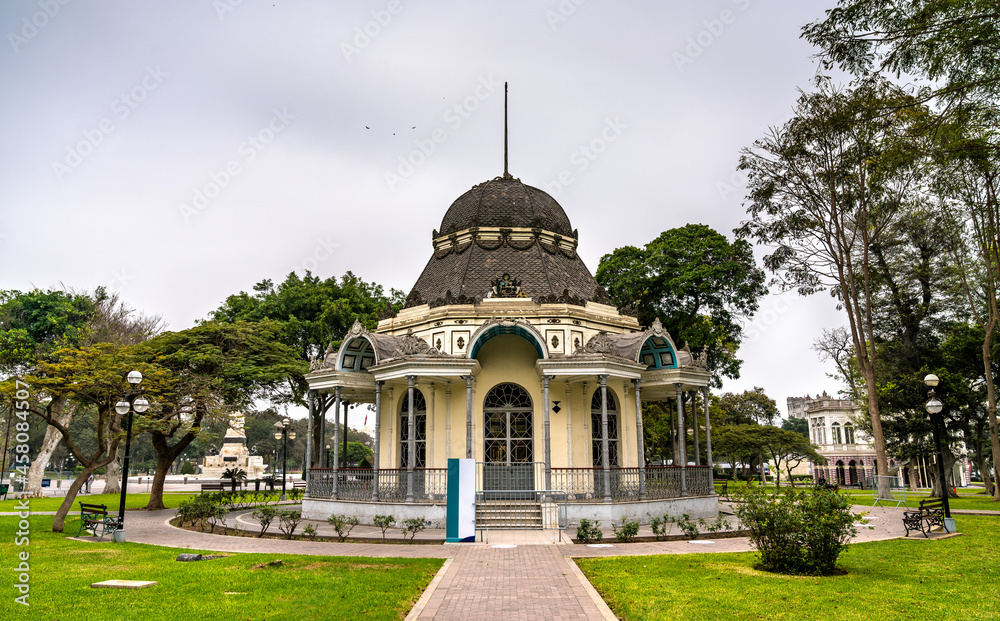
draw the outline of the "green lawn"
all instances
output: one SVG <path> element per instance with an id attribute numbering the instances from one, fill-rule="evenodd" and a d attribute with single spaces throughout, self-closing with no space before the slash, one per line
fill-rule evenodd
<path id="1" fill-rule="evenodd" d="M 992 516 L 961 516 L 957 520 L 962 536 L 941 540 L 910 539 L 854 544 L 840 557 L 839 566 L 847 571 L 846 575 L 822 578 L 781 576 L 755 570 L 756 553 L 697 554 L 576 560 L 581 568 L 618 617 L 625 620 L 764 619 L 889 621 L 909 619 L 957 620 L 998 619 L 1000 595 L 1000 518 Z"/>
<path id="2" fill-rule="evenodd" d="M 0 560 L 7 592 L 0 600 L 0 619 L 125 620 L 139 619 L 146 621 L 186 619 L 228 621 L 250 619 L 284 620 L 335 619 L 403 619 L 444 561 L 437 559 L 384 559 L 271 554 L 232 554 L 224 558 L 185 564 L 175 560 L 177 553 L 189 551 L 132 543 L 80 543 L 51 532 L 52 516 L 31 517 L 30 545 L 15 546 L 16 517 L 0 516 Z M 17 553 L 26 551 L 30 554 L 30 608 L 12 601 L 17 594 L 10 581 L 16 579 Z M 160 584 L 142 590 L 92 589 L 90 583 L 110 579 L 154 580 Z M 66 533 L 75 534 L 80 525 L 76 519 L 67 522 Z M 257 566 L 281 559 L 280 567 Z"/>
<path id="3" fill-rule="evenodd" d="M 73 510 L 79 513 L 79 501 L 91 504 L 105 504 L 111 514 L 118 511 L 120 500 L 120 494 L 95 494 L 93 495 L 79 495 L 74 499 Z M 65 496 L 28 499 L 32 512 L 56 511 L 62 503 Z M 164 505 L 168 508 L 177 508 L 181 502 L 197 495 L 192 493 L 165 493 L 163 497 Z M 145 507 L 149 500 L 149 494 L 136 494 L 128 493 L 126 499 L 126 509 L 140 509 Z M 15 511 L 19 500 L 5 500 L 0 502 L 0 512 L 6 512 Z"/>
<path id="4" fill-rule="evenodd" d="M 1000 502 L 993 501 L 991 497 L 984 494 L 981 487 L 965 488 L 958 490 L 959 498 L 950 500 L 950 509 L 956 509 L 1000 511 Z M 841 489 L 839 493 L 849 496 L 855 505 L 872 506 L 874 500 L 872 490 L 850 489 Z M 904 506 L 915 508 L 919 506 L 919 501 L 930 497 L 929 489 L 916 492 L 907 490 L 905 494 L 906 501 Z M 764 488 L 771 493 L 776 493 L 777 489 L 772 484 Z M 808 489 L 810 486 L 797 483 L 796 490 Z M 903 500 L 903 493 L 895 491 L 893 496 Z M 717 493 L 721 491 L 722 483 L 716 483 L 715 488 Z M 781 490 L 788 489 L 787 482 L 783 482 Z M 893 506 L 884 501 L 879 504 L 885 506 Z M 731 483 L 730 489 L 736 489 L 735 485 Z M 740 482 L 740 487 L 746 483 Z"/>

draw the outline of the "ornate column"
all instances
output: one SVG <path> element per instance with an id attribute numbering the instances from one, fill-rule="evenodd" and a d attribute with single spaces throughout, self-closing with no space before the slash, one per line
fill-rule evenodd
<path id="1" fill-rule="evenodd" d="M 308 410 L 307 421 L 306 444 L 306 450 L 305 469 L 304 471 L 307 493 L 309 489 L 310 473 L 313 465 L 311 460 L 312 456 L 311 448 L 314 440 L 313 425 L 315 421 L 315 416 L 317 408 L 316 390 L 309 390 L 307 394 Z"/>
<path id="2" fill-rule="evenodd" d="M 703 387 L 702 391 L 704 402 L 705 428 L 706 438 L 707 463 L 706 464 L 710 470 L 710 477 L 714 477 L 714 466 L 712 453 L 711 436 L 711 429 L 709 411 L 709 391 L 708 387 Z"/>
<path id="3" fill-rule="evenodd" d="M 634 385 L 636 416 L 637 450 L 639 474 L 639 499 L 642 500 L 646 498 L 645 473 L 645 464 L 644 447 L 643 426 L 640 387 L 641 380 L 637 379 L 633 381 Z"/>
<path id="4" fill-rule="evenodd" d="M 375 447 L 373 459 L 373 477 L 372 502 L 379 502 L 379 480 L 381 425 L 381 393 L 384 382 L 380 381 L 375 381 L 375 426 L 374 439 Z"/>
<path id="5" fill-rule="evenodd" d="M 472 385 L 473 375 L 464 376 L 466 383 L 466 458 L 473 459 L 472 440 Z"/>
<path id="6" fill-rule="evenodd" d="M 572 469 L 574 465 L 573 458 L 573 441 L 572 418 L 571 402 L 572 398 L 572 391 L 570 382 L 568 380 L 565 385 L 565 407 L 567 423 L 568 467 Z"/>
<path id="7" fill-rule="evenodd" d="M 414 503 L 414 497 L 413 491 L 414 485 L 415 449 L 416 449 L 415 436 L 414 390 L 416 376 L 408 375 L 406 377 L 408 384 L 408 445 L 408 455 L 406 467 L 407 471 L 407 489 L 405 499 L 405 503 Z"/>
<path id="8" fill-rule="evenodd" d="M 681 490 L 682 495 L 687 496 L 686 467 L 686 448 L 685 444 L 686 428 L 684 419 L 682 383 L 674 383 L 677 399 L 677 422 L 678 434 L 677 441 L 680 466 Z"/>
<path id="9" fill-rule="evenodd" d="M 342 450 L 344 454 L 344 466 L 347 467 L 348 454 L 347 450 L 348 422 L 348 413 L 351 403 L 345 399 L 343 402 L 344 407 L 343 420 L 343 427 Z M 336 452 L 338 447 L 334 444 L 332 448 Z M 337 424 L 336 420 L 334 424 Z"/>
<path id="10" fill-rule="evenodd" d="M 610 474 L 609 453 L 608 430 L 607 405 L 607 381 L 608 375 L 604 374 L 598 376 L 600 383 L 602 406 L 602 460 L 604 487 L 604 502 L 608 503 L 612 502 L 610 485 L 611 479 Z"/>
<path id="11" fill-rule="evenodd" d="M 697 417 L 696 399 L 695 398 L 696 391 L 690 391 L 690 395 L 689 400 L 691 404 L 692 408 L 691 420 L 694 433 L 695 455 L 695 465 L 701 465 L 700 453 L 699 428 Z"/>
<path id="12" fill-rule="evenodd" d="M 337 487 L 339 463 L 339 451 L 335 450 L 333 458 L 332 489 L 331 498 L 337 498 Z M 335 422 L 339 420 L 339 416 L 341 401 L 341 386 L 335 387 L 335 400 L 334 404 L 335 414 L 334 418 Z M 339 439 L 339 425 L 334 424 L 334 439 L 333 446 L 336 447 Z M 322 438 L 322 445 L 326 438 Z M 323 418 L 325 421 L 325 414 Z"/>
<path id="13" fill-rule="evenodd" d="M 325 433 L 326 414 L 324 411 L 321 416 L 318 407 L 314 413 L 319 418 L 315 422 L 318 427 L 319 436 L 319 440 L 316 453 L 318 458 L 317 461 L 319 467 L 324 467 L 326 463 L 325 460 L 325 444 L 326 440 Z M 311 444 L 315 437 L 312 433 L 312 427 L 310 426 L 309 444 Z"/>
<path id="14" fill-rule="evenodd" d="M 428 410 L 426 413 L 426 467 L 433 467 L 434 461 L 433 457 L 434 451 L 434 424 L 435 406 L 436 386 L 432 381 L 429 385 L 430 400 L 427 406 Z"/>
<path id="15" fill-rule="evenodd" d="M 449 381 L 445 386 L 445 440 L 445 452 L 446 460 L 451 458 L 451 399 L 452 395 L 451 382 Z"/>
<path id="16" fill-rule="evenodd" d="M 553 377 L 548 375 L 542 375 L 544 399 L 543 424 L 544 431 L 543 436 L 544 458 L 544 476 L 545 490 L 551 490 L 551 460 L 550 437 L 550 381 Z"/>

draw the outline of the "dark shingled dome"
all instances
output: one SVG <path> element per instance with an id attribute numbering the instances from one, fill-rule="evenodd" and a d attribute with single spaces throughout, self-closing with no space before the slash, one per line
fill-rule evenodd
<path id="1" fill-rule="evenodd" d="M 520 282 L 524 296 L 538 303 L 565 303 L 583 305 L 588 301 L 610 303 L 607 296 L 574 250 L 537 237 L 533 240 L 484 240 L 477 236 L 470 241 L 443 246 L 434 252 L 410 293 L 403 307 L 410 307 L 428 303 L 432 306 L 477 303 L 490 293 L 493 281 L 506 273 Z M 534 228 L 568 238 L 576 238 L 568 218 L 560 205 L 547 193 L 509 177 L 499 177 L 474 187 L 454 201 L 444 217 L 439 237 L 475 227 Z"/>
<path id="2" fill-rule="evenodd" d="M 443 218 L 439 235 L 446 235 L 477 226 L 486 227 L 538 228 L 568 237 L 573 237 L 573 231 L 569 220 L 561 206 L 548 194 L 541 190 L 524 184 L 520 180 L 509 177 L 498 177 L 490 181 L 477 185 L 455 200 Z"/>

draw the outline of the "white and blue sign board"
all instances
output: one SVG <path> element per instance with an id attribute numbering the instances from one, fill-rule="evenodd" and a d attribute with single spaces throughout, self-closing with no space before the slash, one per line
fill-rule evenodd
<path id="1" fill-rule="evenodd" d="M 467 459 L 449 458 L 448 463 L 446 532 L 446 542 L 475 542 L 475 459 Z"/>

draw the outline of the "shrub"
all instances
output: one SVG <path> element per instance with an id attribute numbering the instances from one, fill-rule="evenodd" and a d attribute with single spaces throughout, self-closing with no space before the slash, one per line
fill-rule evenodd
<path id="1" fill-rule="evenodd" d="M 373 524 L 381 529 L 383 541 L 384 540 L 387 529 L 393 526 L 396 522 L 395 516 L 390 515 L 375 515 L 373 519 Z"/>
<path id="2" fill-rule="evenodd" d="M 848 498 L 831 491 L 820 488 L 801 492 L 788 489 L 783 494 L 771 496 L 757 489 L 749 489 L 741 495 L 745 503 L 736 507 L 738 517 L 749 533 L 750 539 L 761 555 L 761 567 L 768 571 L 791 574 L 829 575 L 835 572 L 836 561 L 851 536 L 857 534 L 856 524 L 863 517 L 851 513 Z"/>
<path id="3" fill-rule="evenodd" d="M 676 521 L 677 525 L 688 539 L 696 539 L 700 533 L 697 522 L 693 521 L 689 513 L 683 513 Z"/>
<path id="4" fill-rule="evenodd" d="M 313 524 L 308 524 L 303 530 L 303 535 L 310 539 L 315 539 L 318 533 L 317 530 Z"/>
<path id="5" fill-rule="evenodd" d="M 584 543 L 591 543 L 603 540 L 603 534 L 600 529 L 601 521 L 594 522 L 588 519 L 581 519 L 580 524 L 577 529 L 577 534 L 576 539 Z"/>
<path id="6" fill-rule="evenodd" d="M 278 513 L 279 525 L 279 529 L 285 534 L 287 539 L 292 539 L 294 531 L 303 518 L 302 517 L 301 511 L 283 510 Z"/>
<path id="7" fill-rule="evenodd" d="M 669 535 L 675 522 L 675 517 L 668 515 L 653 517 L 651 521 L 651 528 L 654 535 L 659 541 Z"/>
<path id="8" fill-rule="evenodd" d="M 402 531 L 404 540 L 409 533 L 409 539 L 411 543 L 414 541 L 415 535 L 425 529 L 425 517 L 420 517 L 418 518 L 412 518 L 403 520 L 403 529 Z"/>
<path id="9" fill-rule="evenodd" d="M 180 469 L 179 474 L 184 475 L 191 475 L 196 474 L 196 470 L 194 465 L 189 461 L 184 461 Z"/>
<path id="10" fill-rule="evenodd" d="M 629 521 L 626 516 L 622 516 L 620 525 L 615 525 L 612 521 L 612 527 L 616 536 L 616 540 L 620 543 L 627 543 L 633 541 L 637 535 L 639 530 L 639 521 Z"/>
<path id="11" fill-rule="evenodd" d="M 214 504 L 208 513 L 207 517 L 209 521 L 212 533 L 214 530 L 215 526 L 220 525 L 224 526 L 226 518 L 229 512 L 229 508 L 227 506 L 219 504 Z"/>
<path id="12" fill-rule="evenodd" d="M 217 517 L 220 507 L 219 503 L 210 495 L 202 494 L 180 503 L 177 513 L 181 525 L 188 523 L 193 525 L 197 523 L 203 529 L 205 522 L 210 521 L 213 531 L 216 521 L 220 518 Z M 223 516 L 229 511 L 223 507 L 221 507 L 224 511 Z"/>
<path id="13" fill-rule="evenodd" d="M 266 505 L 261 507 L 257 510 L 251 513 L 251 517 L 259 521 L 261 526 L 261 530 L 258 537 L 262 537 L 266 532 L 271 523 L 278 514 L 278 509 L 274 506 L 270 505 Z"/>
<path id="14" fill-rule="evenodd" d="M 359 524 L 359 520 L 356 516 L 346 517 L 343 515 L 332 515 L 328 518 L 328 522 L 333 526 L 337 533 L 340 542 L 343 542 L 349 535 L 352 529 Z"/>

